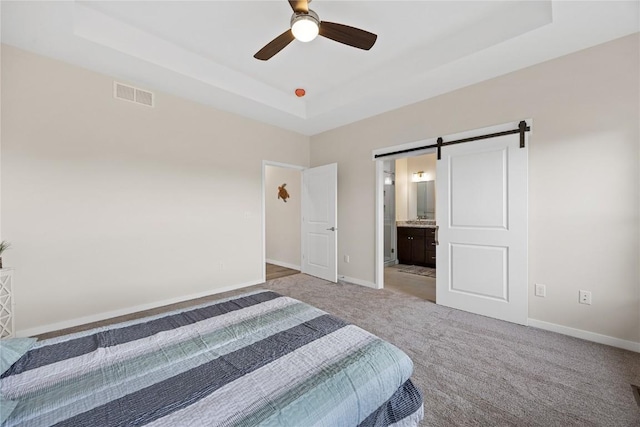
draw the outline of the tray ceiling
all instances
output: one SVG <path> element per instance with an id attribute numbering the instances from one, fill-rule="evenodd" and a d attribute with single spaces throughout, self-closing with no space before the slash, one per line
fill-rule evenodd
<path id="1" fill-rule="evenodd" d="M 378 41 L 370 51 L 362 51 L 320 37 L 309 43 L 294 42 L 267 62 L 254 59 L 253 54 L 269 41 L 288 28 L 291 10 L 286 0 L 272 1 L 175 1 L 2 2 L 2 42 L 97 71 L 148 89 L 167 92 L 301 133 L 311 135 L 626 35 L 639 30 L 639 3 L 602 1 L 342 1 L 316 0 L 309 5 L 322 19 L 358 27 L 378 34 Z M 307 94 L 303 99 L 295 96 L 295 88 L 304 88 Z"/>

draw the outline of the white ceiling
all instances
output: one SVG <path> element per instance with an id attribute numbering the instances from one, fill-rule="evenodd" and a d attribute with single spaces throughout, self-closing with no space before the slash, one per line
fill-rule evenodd
<path id="1" fill-rule="evenodd" d="M 269 61 L 258 61 L 252 57 L 262 46 L 287 29 L 292 11 L 286 0 L 237 1 L 72 1 L 64 2 L 2 1 L 2 42 L 107 74 L 147 89 L 164 91 L 305 134 L 311 135 L 623 36 L 640 30 L 640 2 L 542 0 L 534 1 L 352 1 L 315 0 L 310 6 L 322 19 L 358 27 L 378 34 L 377 44 L 369 51 L 362 51 L 320 37 L 309 43 L 293 42 Z M 293 93 L 298 86 L 307 90 L 307 96 L 298 99 Z"/>

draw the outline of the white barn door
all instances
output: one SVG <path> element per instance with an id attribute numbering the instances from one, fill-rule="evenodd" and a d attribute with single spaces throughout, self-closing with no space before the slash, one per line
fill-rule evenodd
<path id="1" fill-rule="evenodd" d="M 307 274 L 333 282 L 337 282 L 337 163 L 303 170 L 302 213 L 302 273 Z"/>
<path id="2" fill-rule="evenodd" d="M 527 324 L 528 313 L 527 280 L 527 204 L 528 148 L 519 148 L 519 134 L 505 136 L 442 147 L 442 159 L 437 161 L 437 219 L 438 229 L 436 299 L 438 304 L 520 324 Z"/>

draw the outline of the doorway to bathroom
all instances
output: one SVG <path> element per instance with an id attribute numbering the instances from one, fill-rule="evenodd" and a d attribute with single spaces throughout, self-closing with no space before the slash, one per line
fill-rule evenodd
<path id="1" fill-rule="evenodd" d="M 384 287 L 423 299 L 435 302 L 436 294 L 435 208 L 435 183 L 436 153 L 383 161 L 384 174 Z"/>

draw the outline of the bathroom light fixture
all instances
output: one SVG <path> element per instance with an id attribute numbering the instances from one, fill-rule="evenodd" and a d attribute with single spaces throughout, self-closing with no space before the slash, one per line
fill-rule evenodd
<path id="1" fill-rule="evenodd" d="M 319 33 L 319 20 L 317 14 L 310 10 L 307 14 L 294 14 L 291 21 L 291 31 L 296 39 L 302 42 L 309 42 L 316 38 Z"/>
<path id="2" fill-rule="evenodd" d="M 419 171 L 412 174 L 412 181 L 414 182 L 418 182 L 429 181 L 429 175 L 427 174 L 423 171 Z"/>

